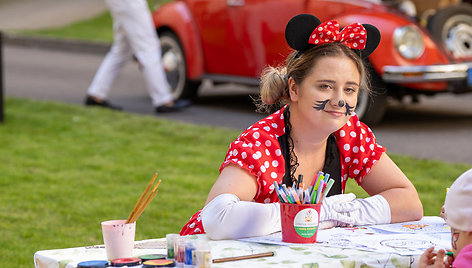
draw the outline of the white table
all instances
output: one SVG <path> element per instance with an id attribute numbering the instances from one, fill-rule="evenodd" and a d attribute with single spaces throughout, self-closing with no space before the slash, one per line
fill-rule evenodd
<path id="1" fill-rule="evenodd" d="M 261 268 L 266 267 L 344 267 L 416 267 L 423 247 L 434 245 L 444 248 L 450 244 L 450 235 L 443 230 L 437 233 L 431 232 L 427 234 L 422 233 L 426 228 L 415 232 L 400 234 L 387 233 L 367 227 L 340 229 L 320 230 L 318 234 L 319 241 L 314 244 L 288 244 L 280 241 L 280 235 L 276 234 L 270 237 L 254 238 L 243 241 L 235 240 L 210 241 L 212 258 L 220 258 L 254 254 L 272 251 L 276 256 L 255 259 L 213 264 L 212 267 L 242 267 L 246 268 L 253 267 Z M 101 245 L 95 246 L 64 249 L 44 250 L 34 253 L 35 268 L 57 267 L 75 268 L 78 262 L 90 260 L 106 260 L 105 248 Z M 165 238 L 138 241 L 135 243 L 134 256 L 149 254 L 166 254 Z M 440 217 L 428 217 L 429 222 L 441 222 Z M 370 251 L 376 244 L 381 245 L 376 252 Z M 363 251 L 352 247 L 368 249 Z M 205 239 L 204 234 L 198 238 Z M 444 228 L 448 228 L 445 224 Z"/>

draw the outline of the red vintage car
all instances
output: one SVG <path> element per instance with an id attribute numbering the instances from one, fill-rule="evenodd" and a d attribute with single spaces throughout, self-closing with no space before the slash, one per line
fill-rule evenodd
<path id="1" fill-rule="evenodd" d="M 265 66 L 283 64 L 284 59 L 291 51 L 284 38 L 285 25 L 295 14 L 310 13 L 318 17 L 321 21 L 336 20 L 343 26 L 354 22 L 369 23 L 377 26 L 381 31 L 382 39 L 376 51 L 368 58 L 373 92 L 371 96 L 366 93 L 360 95 L 356 112 L 363 122 L 372 124 L 380 121 L 387 107 L 387 98 L 391 97 L 400 100 L 409 95 L 414 99 L 421 94 L 431 95 L 444 92 L 459 93 L 472 91 L 472 58 L 455 58 L 442 44 L 434 39 L 418 22 L 395 9 L 378 1 L 356 0 L 183 0 L 170 2 L 159 7 L 153 13 L 154 22 L 161 41 L 163 62 L 175 98 L 195 98 L 202 79 L 209 79 L 217 83 L 231 82 L 258 86 L 261 72 Z"/>

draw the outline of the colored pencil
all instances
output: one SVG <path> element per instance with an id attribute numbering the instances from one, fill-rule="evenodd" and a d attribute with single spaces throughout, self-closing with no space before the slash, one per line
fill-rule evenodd
<path id="1" fill-rule="evenodd" d="M 326 183 L 328 182 L 330 175 L 329 173 L 325 173 L 324 180 Z"/>
<path id="2" fill-rule="evenodd" d="M 323 202 L 324 198 L 325 199 L 333 185 L 335 181 L 333 180 L 335 179 L 330 178 L 332 179 L 329 179 L 325 190 L 323 194 L 323 198 L 321 202 Z"/>
<path id="3" fill-rule="evenodd" d="M 301 204 L 301 202 L 299 198 L 298 194 L 295 189 L 296 188 L 292 188 L 288 189 L 290 190 L 293 197 L 294 197 L 294 201 L 298 204 Z"/>
<path id="4" fill-rule="evenodd" d="M 295 203 L 294 199 L 292 199 L 290 192 L 289 193 L 288 189 L 285 184 L 282 184 L 282 189 L 284 192 L 288 200 L 288 202 L 293 204 L 294 203 Z"/>
<path id="5" fill-rule="evenodd" d="M 317 195 L 315 200 L 315 204 L 316 204 L 320 203 L 322 195 L 323 190 L 326 184 L 323 180 L 322 183 L 321 181 L 319 187 L 317 191 Z"/>
<path id="6" fill-rule="evenodd" d="M 335 181 L 331 178 L 329 173 L 324 173 L 320 171 L 313 180 L 310 184 L 307 189 L 304 189 L 303 176 L 300 174 L 298 180 L 294 180 L 294 184 L 293 187 L 288 187 L 284 184 L 279 185 L 276 181 L 273 182 L 275 188 L 276 194 L 279 198 L 279 202 L 283 203 L 298 204 L 318 204 L 323 202 L 325 197 L 329 192 Z"/>
<path id="7" fill-rule="evenodd" d="M 283 189 L 280 185 L 279 189 L 279 193 L 282 198 L 280 201 L 286 203 L 290 203 L 284 191 L 283 190 Z"/>

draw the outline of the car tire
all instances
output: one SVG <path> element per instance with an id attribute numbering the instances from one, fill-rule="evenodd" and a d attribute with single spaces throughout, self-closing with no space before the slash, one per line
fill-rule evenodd
<path id="1" fill-rule="evenodd" d="M 387 90 L 384 83 L 379 76 L 373 69 L 369 68 L 370 81 L 371 87 L 369 92 L 365 90 L 359 92 L 357 105 L 355 111 L 361 121 L 370 126 L 377 124 L 381 121 L 387 109 Z"/>
<path id="2" fill-rule="evenodd" d="M 439 42 L 441 42 L 447 50 L 451 52 L 453 56 L 458 58 L 463 57 L 468 57 L 472 56 L 472 5 L 467 3 L 462 3 L 457 5 L 447 7 L 438 11 L 429 19 L 427 27 L 432 36 Z"/>
<path id="3" fill-rule="evenodd" d="M 187 68 L 185 55 L 178 37 L 173 32 L 165 32 L 159 33 L 159 37 L 162 55 L 162 64 L 165 71 L 168 82 L 171 88 L 171 91 L 174 99 L 196 99 L 201 82 L 199 81 L 189 80 L 187 76 Z"/>

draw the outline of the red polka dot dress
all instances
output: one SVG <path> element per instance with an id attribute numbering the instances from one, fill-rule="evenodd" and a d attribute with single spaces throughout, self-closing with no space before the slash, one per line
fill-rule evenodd
<path id="1" fill-rule="evenodd" d="M 225 159 L 220 168 L 220 172 L 228 165 L 237 165 L 248 171 L 257 179 L 258 190 L 254 200 L 259 203 L 279 202 L 272 182 L 276 181 L 281 185 L 285 172 L 285 161 L 282 153 L 282 149 L 278 138 L 286 133 L 284 114 L 285 107 L 251 126 L 240 135 L 229 147 Z M 342 128 L 334 133 L 338 149 L 341 166 L 341 185 L 343 193 L 348 178 L 354 178 L 359 185 L 364 177 L 368 172 L 386 149 L 376 143 L 375 137 L 369 127 L 359 121 L 358 117 L 354 114 Z M 182 228 L 180 235 L 200 234 L 205 232 L 201 221 L 200 210 L 190 218 L 189 222 Z"/>

